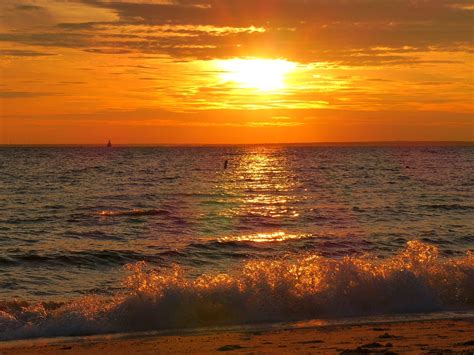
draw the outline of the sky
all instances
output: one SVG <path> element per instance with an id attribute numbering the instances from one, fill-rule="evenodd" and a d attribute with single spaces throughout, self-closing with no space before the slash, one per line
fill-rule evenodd
<path id="1" fill-rule="evenodd" d="M 104 144 L 110 139 L 117 144 L 205 144 L 391 141 L 474 141 L 473 67 L 474 2 L 470 0 L 82 0 L 2 0 L 0 4 L 0 144 Z"/>

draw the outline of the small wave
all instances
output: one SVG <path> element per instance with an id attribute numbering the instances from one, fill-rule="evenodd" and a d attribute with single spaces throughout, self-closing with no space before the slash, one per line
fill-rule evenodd
<path id="1" fill-rule="evenodd" d="M 58 266 L 66 266 L 75 265 L 86 266 L 94 268 L 104 265 L 113 266 L 144 260 L 148 262 L 159 263 L 163 261 L 160 253 L 151 255 L 146 255 L 136 252 L 128 250 L 95 250 L 93 251 L 83 251 L 43 254 L 32 253 L 18 254 L 14 254 L 0 258 L 0 265 L 22 265 L 35 264 L 43 266 L 49 265 Z"/>
<path id="2" fill-rule="evenodd" d="M 335 259 L 313 254 L 297 255 L 290 259 L 266 260 L 258 259 L 248 260 L 232 273 L 204 274 L 198 277 L 191 277 L 182 267 L 152 269 L 143 262 L 127 265 L 128 274 L 124 279 L 124 290 L 111 297 L 88 296 L 62 304 L 34 304 L 15 302 L 0 303 L 0 339 L 82 335 L 118 332 L 126 332 L 264 322 L 292 321 L 333 317 L 399 314 L 403 313 L 474 309 L 474 255 L 470 253 L 463 257 L 449 258 L 440 256 L 437 247 L 417 241 L 410 241 L 405 249 L 399 254 L 387 259 L 377 259 L 370 255 Z"/>
<path id="3" fill-rule="evenodd" d="M 156 209 L 150 209 L 146 210 L 138 209 L 135 209 L 131 210 L 123 211 L 105 210 L 99 211 L 95 214 L 106 217 L 111 216 L 149 216 L 162 215 L 166 215 L 170 214 L 170 212 L 166 210 Z"/>
<path id="4" fill-rule="evenodd" d="M 474 209 L 474 206 L 469 205 L 453 204 L 433 204 L 429 205 L 423 206 L 430 209 L 441 210 L 470 210 Z"/>
<path id="5" fill-rule="evenodd" d="M 83 239 L 87 239 L 108 240 L 116 240 L 120 241 L 124 239 L 120 236 L 109 234 L 99 230 L 82 231 L 78 231 L 70 230 L 65 233 L 65 234 L 68 238 Z"/>

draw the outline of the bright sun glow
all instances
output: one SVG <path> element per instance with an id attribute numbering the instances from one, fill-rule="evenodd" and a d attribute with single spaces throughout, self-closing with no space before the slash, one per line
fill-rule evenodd
<path id="1" fill-rule="evenodd" d="M 218 65 L 223 72 L 220 76 L 225 82 L 234 82 L 243 88 L 254 88 L 263 91 L 273 91 L 282 89 L 286 87 L 285 76 L 296 68 L 296 64 L 285 60 L 257 59 L 232 59 L 230 60 L 220 61 Z"/>

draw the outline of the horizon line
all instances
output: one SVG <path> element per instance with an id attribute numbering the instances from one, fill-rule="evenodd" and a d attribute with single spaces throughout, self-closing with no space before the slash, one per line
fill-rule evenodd
<path id="1" fill-rule="evenodd" d="M 150 147 L 154 146 L 159 147 L 199 146 L 242 146 L 275 145 L 290 145 L 297 146 L 320 145 L 407 145 L 411 144 L 422 145 L 434 144 L 457 145 L 474 145 L 474 140 L 469 141 L 461 140 L 460 141 L 454 140 L 387 140 L 385 141 L 331 141 L 309 142 L 274 142 L 252 143 L 115 143 L 117 144 L 112 143 L 112 147 Z M 106 147 L 108 143 L 0 143 L 0 147 L 31 147 L 35 146 L 54 147 L 78 147 L 82 146 L 89 147 Z"/>

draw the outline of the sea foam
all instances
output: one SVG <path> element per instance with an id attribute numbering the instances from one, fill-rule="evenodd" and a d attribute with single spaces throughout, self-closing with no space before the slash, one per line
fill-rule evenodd
<path id="1" fill-rule="evenodd" d="M 47 303 L 31 304 L 24 302 L 5 302 L 0 305 L 0 339 L 64 336 L 171 329 L 192 327 L 286 321 L 355 316 L 382 315 L 454 310 L 472 310 L 474 306 L 474 255 L 469 252 L 464 257 L 448 258 L 440 256 L 437 247 L 417 241 L 410 241 L 402 252 L 390 258 L 378 259 L 370 255 L 335 259 L 309 253 L 277 260 L 248 260 L 233 272 L 217 274 L 206 274 L 193 278 L 180 266 L 155 269 L 143 262 L 127 265 L 124 280 L 124 290 L 111 297 L 89 296 L 64 303 Z"/>

